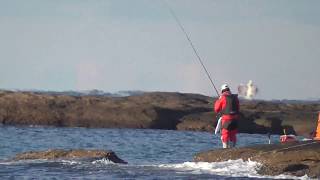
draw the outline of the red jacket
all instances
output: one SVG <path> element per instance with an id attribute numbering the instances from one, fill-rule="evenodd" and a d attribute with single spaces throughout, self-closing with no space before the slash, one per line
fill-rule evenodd
<path id="1" fill-rule="evenodd" d="M 231 95 L 232 94 L 228 91 L 227 91 L 223 93 L 220 97 L 215 103 L 214 107 L 214 111 L 217 113 L 223 112 L 225 110 L 227 103 L 226 97 Z M 234 114 L 223 114 L 222 116 L 222 120 L 226 120 L 237 119 L 239 117 L 238 113 Z M 237 97 L 235 99 L 235 104 L 238 111 L 240 110 L 239 103 L 239 101 Z"/>

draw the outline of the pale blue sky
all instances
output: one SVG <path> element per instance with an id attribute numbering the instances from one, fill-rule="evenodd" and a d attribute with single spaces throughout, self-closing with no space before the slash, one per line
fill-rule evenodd
<path id="1" fill-rule="evenodd" d="M 207 95 L 216 95 L 184 36 L 167 9 L 161 0 L 30 0 L 0 0 L 0 88 L 9 89 L 72 90 L 98 89 L 111 92 L 122 90 L 173 91 L 199 93 Z M 320 83 L 319 79 L 320 59 L 320 0 L 303 0 L 229 0 L 167 0 L 189 33 L 216 85 L 228 82 L 233 89 L 251 79 L 261 89 L 257 99 L 299 99 L 320 98 Z"/>

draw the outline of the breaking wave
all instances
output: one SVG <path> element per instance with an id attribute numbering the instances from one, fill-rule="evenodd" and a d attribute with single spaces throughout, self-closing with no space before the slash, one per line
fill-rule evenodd
<path id="1" fill-rule="evenodd" d="M 158 165 L 159 168 L 168 169 L 173 169 L 177 171 L 183 172 L 187 172 L 193 174 L 211 174 L 230 177 L 239 177 L 260 178 L 283 179 L 300 179 L 302 180 L 307 179 L 311 179 L 307 176 L 299 177 L 285 175 L 271 176 L 263 176 L 257 173 L 257 171 L 261 166 L 261 164 L 257 162 L 251 161 L 244 161 L 241 159 L 237 160 L 232 160 L 221 162 L 210 163 L 204 162 L 186 162 L 179 164 L 166 164 Z"/>
<path id="2" fill-rule="evenodd" d="M 106 165 L 113 164 L 117 164 L 105 158 L 102 159 L 96 160 L 91 163 L 94 164 L 101 164 Z"/>

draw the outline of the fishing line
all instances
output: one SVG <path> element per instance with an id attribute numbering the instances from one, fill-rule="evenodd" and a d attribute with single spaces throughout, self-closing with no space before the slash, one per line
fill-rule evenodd
<path id="1" fill-rule="evenodd" d="M 210 81 L 218 96 L 219 96 L 219 93 L 210 75 L 201 58 L 190 37 L 190 36 L 186 31 L 184 27 L 178 18 L 173 10 L 169 5 L 166 0 L 163 0 L 163 2 L 167 7 L 169 10 L 171 14 L 182 31 L 187 39 L 195 54 L 201 65 L 205 71 L 206 74 Z"/>
<path id="2" fill-rule="evenodd" d="M 318 143 L 320 143 L 320 141 L 311 141 L 313 142 L 303 144 L 295 145 L 279 149 L 280 150 L 276 150 L 274 149 L 269 151 L 263 152 L 259 154 L 252 156 L 248 158 L 249 160 L 256 157 L 261 156 L 265 154 L 268 154 L 275 151 L 275 152 L 279 152 L 284 150 L 288 150 L 299 147 L 310 145 Z"/>

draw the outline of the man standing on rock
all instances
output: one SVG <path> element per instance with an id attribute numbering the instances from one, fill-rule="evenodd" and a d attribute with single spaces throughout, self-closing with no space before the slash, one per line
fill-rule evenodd
<path id="1" fill-rule="evenodd" d="M 228 85 L 224 83 L 221 87 L 221 93 L 222 93 L 218 100 L 216 101 L 214 107 L 214 111 L 222 116 L 221 127 L 222 129 L 221 134 L 221 138 L 223 146 L 223 148 L 230 148 L 235 146 L 237 141 L 236 137 L 238 124 L 239 114 L 239 100 L 237 94 L 232 94 Z"/>

